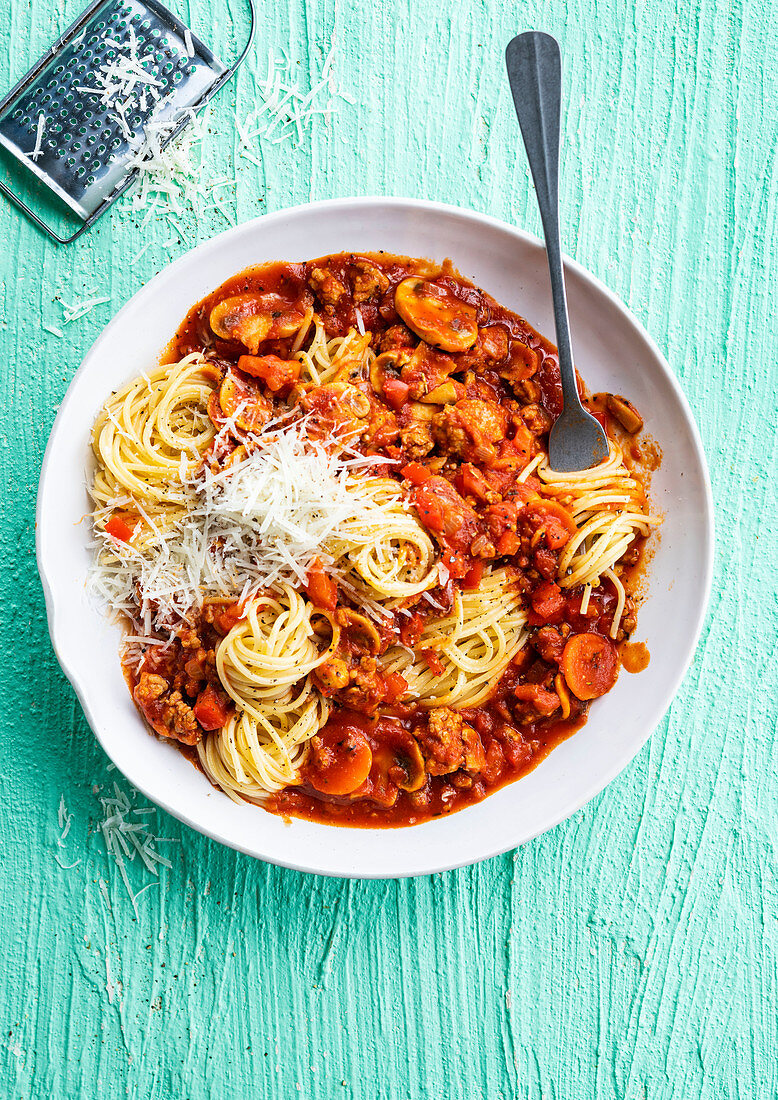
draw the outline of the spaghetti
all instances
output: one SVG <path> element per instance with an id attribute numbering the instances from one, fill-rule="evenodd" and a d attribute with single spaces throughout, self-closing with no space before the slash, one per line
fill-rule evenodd
<path id="1" fill-rule="evenodd" d="M 584 721 L 590 701 L 610 689 L 619 670 L 617 645 L 635 626 L 631 571 L 654 524 L 641 478 L 629 470 L 613 431 L 609 459 L 593 470 L 560 475 L 547 464 L 547 433 L 557 413 L 555 350 L 522 320 L 448 269 L 400 257 L 343 255 L 309 263 L 264 265 L 230 281 L 191 311 L 172 346 L 180 358 L 137 378 L 107 400 L 93 432 L 95 558 L 91 580 L 94 591 L 132 626 L 125 658 L 136 704 L 155 734 L 191 747 L 209 779 L 235 801 L 345 824 L 406 825 L 460 808 L 521 774 Z M 628 409 L 633 424 L 641 419 L 632 405 L 618 397 L 612 407 Z"/>
<path id="2" fill-rule="evenodd" d="M 559 585 L 564 588 L 584 587 L 582 610 L 586 611 L 593 588 L 599 586 L 604 575 L 616 587 L 618 603 L 610 630 L 611 637 L 616 638 L 626 598 L 625 591 L 615 567 L 637 537 L 645 538 L 659 519 L 647 513 L 645 493 L 642 485 L 625 466 L 621 449 L 616 442 L 611 441 L 609 457 L 595 468 L 570 474 L 553 471 L 545 459 L 538 464 L 537 471 L 546 491 L 567 508 L 575 521 L 578 530 L 561 552 L 559 564 Z"/>
<path id="3" fill-rule="evenodd" d="M 425 706 L 476 707 L 488 697 L 495 683 L 523 647 L 527 639 L 526 616 L 522 609 L 522 601 L 506 570 L 500 569 L 485 574 L 477 590 L 470 592 L 456 591 L 451 613 L 432 620 L 425 628 L 418 642 L 419 655 L 400 648 L 387 652 L 387 668 L 403 675 L 408 684 L 409 693 Z"/>

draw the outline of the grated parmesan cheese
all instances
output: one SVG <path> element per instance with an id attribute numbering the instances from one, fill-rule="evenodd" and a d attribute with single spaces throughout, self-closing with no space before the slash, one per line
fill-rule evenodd
<path id="1" fill-rule="evenodd" d="M 75 90 L 86 96 L 99 100 L 101 106 L 118 125 L 126 138 L 131 140 L 133 133 L 126 116 L 130 112 L 137 109 L 148 110 L 149 100 L 156 101 L 160 98 L 159 88 L 163 88 L 163 82 L 147 70 L 146 63 L 155 59 L 152 51 L 145 57 L 140 56 L 135 31 L 130 23 L 128 27 L 128 41 L 122 43 L 106 36 L 105 44 L 117 51 L 117 55 L 99 66 L 93 74 L 94 85 L 78 85 Z"/>
<path id="2" fill-rule="evenodd" d="M 69 304 L 59 296 L 56 297 L 63 311 L 63 323 L 68 324 L 75 320 L 79 319 L 92 311 L 96 306 L 110 302 L 110 296 L 93 296 L 79 302 Z M 57 335 L 63 335 L 59 330 L 47 329 Z"/>
<path id="3" fill-rule="evenodd" d="M 34 148 L 28 155 L 33 161 L 37 161 L 43 152 L 42 143 L 45 128 L 47 119 L 45 115 L 42 111 L 38 117 L 36 135 L 36 140 Z"/>
<path id="4" fill-rule="evenodd" d="M 259 136 L 272 144 L 279 144 L 294 137 L 299 141 L 310 128 L 315 118 L 319 116 L 329 117 L 334 110 L 333 98 L 350 99 L 335 89 L 333 70 L 335 47 L 331 45 L 318 79 L 307 89 L 290 78 L 294 67 L 288 58 L 279 59 L 269 50 L 266 77 L 258 86 L 259 103 L 243 122 L 236 116 L 235 121 L 240 140 L 240 156 L 261 167 L 262 163 L 254 151 L 253 141 Z"/>
<path id="5" fill-rule="evenodd" d="M 315 557 L 327 568 L 334 571 L 334 561 L 325 548 L 349 523 L 375 523 L 383 508 L 360 484 L 359 471 L 380 462 L 375 456 L 365 457 L 346 448 L 336 452 L 306 437 L 304 420 L 285 428 L 266 430 L 261 447 L 242 461 L 214 473 L 207 464 L 184 484 L 190 497 L 186 513 L 171 530 L 163 531 L 146 517 L 153 534 L 141 551 L 106 534 L 98 534 L 98 542 L 106 552 L 99 555 L 91 573 L 91 590 L 112 608 L 125 614 L 143 637 L 153 636 L 153 630 L 172 633 L 182 620 L 189 621 L 205 597 L 234 597 L 238 592 L 245 601 L 264 589 L 277 588 L 284 582 L 303 585 Z M 106 511 L 128 506 L 125 496 L 110 505 Z M 392 614 L 376 604 L 383 616 Z"/>
<path id="6" fill-rule="evenodd" d="M 100 827 L 108 855 L 119 868 L 120 875 L 137 917 L 139 916 L 136 901 L 142 892 L 154 883 L 150 883 L 135 894 L 132 890 L 127 873 L 126 862 L 133 862 L 137 856 L 151 874 L 159 878 L 158 864 L 170 868 L 172 863 L 157 850 L 155 844 L 162 842 L 174 842 L 173 838 L 164 838 L 153 835 L 138 818 L 155 813 L 152 807 L 134 807 L 135 793 L 131 798 L 114 783 L 114 797 L 99 798 L 104 814 Z M 106 905 L 110 908 L 107 888 L 101 878 L 100 885 Z"/>
<path id="7" fill-rule="evenodd" d="M 209 198 L 231 224 L 235 221 L 225 209 L 217 191 L 227 185 L 234 185 L 234 179 L 225 175 L 207 179 L 203 172 L 203 142 L 208 133 L 206 116 L 197 114 L 192 108 L 172 118 L 150 117 L 145 128 L 144 139 L 128 163 L 128 169 L 137 171 L 138 181 L 132 195 L 131 209 L 135 211 L 146 210 L 140 229 L 144 229 L 155 215 L 165 218 L 184 244 L 190 244 L 190 239 L 176 220 L 190 210 L 199 211 Z M 165 145 L 170 134 L 186 115 L 188 125 L 175 141 Z M 178 243 L 175 237 L 171 243 Z"/>

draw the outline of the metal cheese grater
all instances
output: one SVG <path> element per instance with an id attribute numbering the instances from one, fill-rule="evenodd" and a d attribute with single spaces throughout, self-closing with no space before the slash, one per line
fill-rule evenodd
<path id="1" fill-rule="evenodd" d="M 154 124 L 162 149 L 191 121 L 191 111 L 204 105 L 233 75 L 249 51 L 256 26 L 254 0 L 249 0 L 250 32 L 245 47 L 235 62 L 227 66 L 158 0 L 95 0 L 0 103 L 0 144 L 85 223 L 69 237 L 62 237 L 1 180 L 0 190 L 59 244 L 72 241 L 94 223 L 132 183 L 138 171 L 135 162 L 149 126 Z M 139 76 L 136 83 L 125 72 L 119 98 L 104 92 L 112 66 L 134 57 Z"/>

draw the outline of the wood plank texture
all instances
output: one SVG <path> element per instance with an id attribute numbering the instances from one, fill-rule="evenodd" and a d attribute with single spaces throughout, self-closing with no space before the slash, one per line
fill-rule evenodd
<path id="1" fill-rule="evenodd" d="M 406 882 L 340 882 L 282 871 L 224 849 L 157 812 L 149 820 L 165 838 L 173 867 L 138 899 L 138 920 L 99 836 L 100 796 L 114 780 L 53 657 L 34 557 L 34 495 L 47 434 L 70 378 L 102 323 L 185 245 L 161 218 L 144 227 L 126 199 L 77 245 L 58 250 L 0 204 L 0 350 L 3 466 L 0 811 L 1 856 L 0 1092 L 4 1097 L 283 1098 L 519 1097 L 523 1100 L 743 1100 L 778 1096 L 776 820 L 776 515 L 775 286 L 778 279 L 775 155 L 778 139 L 775 12 L 758 0 L 439 0 L 433 5 L 401 0 L 259 0 L 259 39 L 246 67 L 212 108 L 204 172 L 236 174 L 224 204 L 234 221 L 316 198 L 362 194 L 418 195 L 483 210 L 536 232 L 540 229 L 503 70 L 502 49 L 513 33 L 535 25 L 556 34 L 563 45 L 566 89 L 562 202 L 564 247 L 626 301 L 665 351 L 697 414 L 711 465 L 718 520 L 716 580 L 705 633 L 691 671 L 664 721 L 631 767 L 585 810 L 527 847 L 473 868 Z M 303 85 L 315 79 L 334 40 L 334 82 L 352 98 L 297 142 L 256 147 L 261 169 L 242 157 L 232 119 L 250 112 L 271 50 L 287 50 Z M 79 0 L 3 2 L 0 47 L 3 85 L 10 85 L 79 11 Z M 225 52 L 242 19 L 240 0 L 191 0 L 191 23 Z M 40 325 L 62 323 L 55 295 L 76 299 L 92 293 L 112 297 L 57 338 Z M 212 209 L 180 220 L 187 239 L 198 242 L 227 226 L 225 215 Z M 62 794 L 74 821 L 60 848 L 56 811 Z M 135 863 L 129 870 L 135 891 L 151 880 Z"/>

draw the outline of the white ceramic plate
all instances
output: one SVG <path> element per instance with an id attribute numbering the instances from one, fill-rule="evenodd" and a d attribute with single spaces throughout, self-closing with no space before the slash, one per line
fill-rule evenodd
<path id="1" fill-rule="evenodd" d="M 283 259 L 299 261 L 338 251 L 380 251 L 451 260 L 463 274 L 553 338 L 550 292 L 543 245 L 533 237 L 489 217 L 434 203 L 377 198 L 321 202 L 262 217 L 229 231 L 186 254 L 146 284 L 104 329 L 73 379 L 51 433 L 43 465 L 37 508 L 37 552 L 54 648 L 101 745 L 130 782 L 170 813 L 212 838 L 262 859 L 300 870 L 353 877 L 392 877 L 431 873 L 474 862 L 518 846 L 567 818 L 603 789 L 633 758 L 663 715 L 680 684 L 696 646 L 708 598 L 712 567 L 712 508 L 709 479 L 697 429 L 679 385 L 654 343 L 615 297 L 579 265 L 567 261 L 567 283 L 576 361 L 590 389 L 623 392 L 635 401 L 665 456 L 652 484 L 652 506 L 666 515 L 649 572 L 649 595 L 640 610 L 636 639 L 646 641 L 652 656 L 648 669 L 635 677 L 623 671 L 613 691 L 593 704 L 588 723 L 526 777 L 474 806 L 441 820 L 401 830 L 356 830 L 281 819 L 253 806 L 237 806 L 215 789 L 174 748 L 149 736 L 128 695 L 118 657 L 119 632 L 86 597 L 85 579 L 89 562 L 86 480 L 90 475 L 90 427 L 108 394 L 154 363 L 190 307 L 229 277 L 253 263 Z"/>

